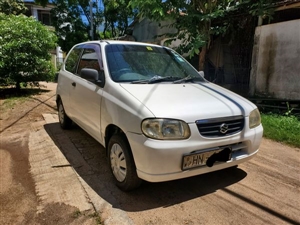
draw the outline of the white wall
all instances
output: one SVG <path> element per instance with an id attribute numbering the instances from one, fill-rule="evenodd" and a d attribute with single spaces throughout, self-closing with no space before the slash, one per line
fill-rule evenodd
<path id="1" fill-rule="evenodd" d="M 280 99 L 300 100 L 300 20 L 293 20 L 285 22 L 273 24 L 257 27 L 255 33 L 252 61 L 252 67 L 250 81 L 250 94 L 253 95 L 255 94 L 268 97 L 272 97 Z"/>

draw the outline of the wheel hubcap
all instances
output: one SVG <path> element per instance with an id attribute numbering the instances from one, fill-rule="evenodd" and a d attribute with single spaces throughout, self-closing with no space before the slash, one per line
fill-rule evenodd
<path id="1" fill-rule="evenodd" d="M 111 166 L 113 173 L 116 179 L 120 182 L 124 181 L 126 177 L 126 174 L 127 170 L 125 156 L 123 151 L 120 145 L 118 144 L 113 144 L 110 154 L 110 158 Z"/>

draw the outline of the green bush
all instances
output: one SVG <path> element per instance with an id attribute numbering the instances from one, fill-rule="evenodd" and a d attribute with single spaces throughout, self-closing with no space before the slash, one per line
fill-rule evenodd
<path id="1" fill-rule="evenodd" d="M 54 33 L 37 21 L 32 17 L 27 17 L 23 15 L 6 15 L 0 12 L 0 85 L 16 85 L 17 88 L 20 88 L 20 82 L 29 82 L 34 83 L 38 81 L 48 81 L 53 80 L 55 72 L 51 60 L 50 50 L 54 50 L 56 46 L 56 41 L 57 39 Z"/>
<path id="2" fill-rule="evenodd" d="M 287 116 L 285 115 L 280 115 L 272 113 L 268 113 L 266 114 L 262 114 L 262 122 L 264 129 L 264 137 L 272 139 L 276 141 L 282 142 L 296 147 L 300 147 L 300 118 L 292 115 Z"/>

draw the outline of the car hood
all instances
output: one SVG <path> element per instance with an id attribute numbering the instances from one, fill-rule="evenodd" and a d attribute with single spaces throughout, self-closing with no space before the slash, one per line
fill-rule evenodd
<path id="1" fill-rule="evenodd" d="M 198 120 L 203 119 L 225 117 L 239 115 L 249 116 L 249 113 L 257 106 L 240 96 L 230 91 L 212 83 L 196 83 L 174 84 L 167 83 L 151 84 L 129 84 L 120 84 L 123 88 L 139 101 L 152 112 L 155 117 L 160 118 L 170 118 L 179 119 L 189 123 Z"/>

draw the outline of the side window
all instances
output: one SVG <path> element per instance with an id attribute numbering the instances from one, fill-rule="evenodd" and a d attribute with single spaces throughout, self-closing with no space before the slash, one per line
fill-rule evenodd
<path id="1" fill-rule="evenodd" d="M 89 48 L 85 48 L 83 52 L 82 56 L 79 62 L 78 69 L 78 74 L 80 74 L 81 70 L 84 68 L 89 68 L 97 70 L 99 72 L 100 72 L 100 68 L 98 60 L 97 54 L 94 49 Z"/>
<path id="2" fill-rule="evenodd" d="M 78 60 L 80 56 L 82 49 L 77 47 L 73 49 L 69 55 L 65 63 L 65 69 L 70 72 L 74 74 L 76 73 L 77 66 Z"/>

